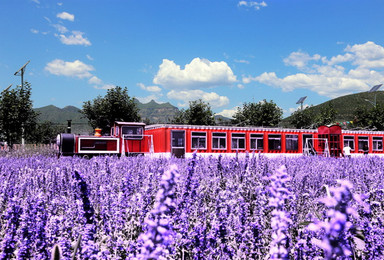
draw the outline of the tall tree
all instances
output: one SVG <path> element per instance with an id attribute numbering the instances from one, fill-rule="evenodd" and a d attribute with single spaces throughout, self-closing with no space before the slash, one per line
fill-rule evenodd
<path id="1" fill-rule="evenodd" d="M 99 96 L 92 101 L 88 101 L 84 102 L 82 112 L 86 117 L 89 121 L 90 125 L 94 128 L 98 127 L 102 129 L 102 133 L 108 133 L 111 127 L 115 121 L 137 122 L 141 120 L 139 113 L 139 110 L 133 98 L 128 95 L 128 91 L 126 87 L 124 89 L 118 86 L 115 88 L 109 89 L 104 97 Z"/>
<path id="2" fill-rule="evenodd" d="M 305 108 L 301 110 L 302 109 L 300 109 L 292 113 L 290 123 L 296 128 L 300 128 L 298 129 L 305 128 L 309 128 L 313 127 L 314 123 L 314 114 L 310 108 L 308 107 Z"/>
<path id="3" fill-rule="evenodd" d="M 172 123 L 178 124 L 201 125 L 215 125 L 214 113 L 213 113 L 209 104 L 210 103 L 206 103 L 200 99 L 197 100 L 189 102 L 189 108 L 185 110 L 181 109 L 175 116 L 172 121 Z"/>
<path id="4" fill-rule="evenodd" d="M 48 144 L 53 142 L 56 138 L 59 133 L 64 133 L 66 129 L 66 127 L 55 124 L 49 121 L 45 121 L 43 122 L 37 123 L 36 127 L 31 131 L 31 134 L 27 136 L 27 141 L 31 143 L 40 144 Z"/>
<path id="5" fill-rule="evenodd" d="M 12 89 L 3 91 L 0 95 L 0 125 L 2 138 L 11 146 L 16 143 L 21 143 L 22 138 L 28 139 L 28 138 L 33 132 L 37 123 L 37 113 L 33 110 L 33 106 L 31 98 L 31 87 L 30 83 L 26 82 L 22 88 L 22 86 L 18 86 Z"/>
<path id="6" fill-rule="evenodd" d="M 317 126 L 324 125 L 326 125 L 334 123 L 336 118 L 337 112 L 331 102 L 329 102 L 329 103 L 321 108 L 320 112 L 316 118 L 316 122 Z"/>
<path id="7" fill-rule="evenodd" d="M 380 104 L 375 105 L 377 106 L 370 108 L 372 109 L 368 109 L 364 107 L 358 107 L 355 111 L 354 113 L 355 117 L 355 123 L 357 126 L 379 130 L 384 130 L 384 105 Z"/>
<path id="8" fill-rule="evenodd" d="M 238 108 L 236 112 L 232 121 L 235 124 L 241 126 L 277 126 L 281 120 L 283 112 L 281 108 L 276 105 L 273 101 L 268 101 L 264 100 L 257 103 L 254 102 L 244 103 L 242 108 Z"/>

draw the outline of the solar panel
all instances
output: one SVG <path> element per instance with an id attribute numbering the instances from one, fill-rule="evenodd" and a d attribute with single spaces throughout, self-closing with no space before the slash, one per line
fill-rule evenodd
<path id="1" fill-rule="evenodd" d="M 382 85 L 383 84 L 378 84 L 380 85 L 376 85 L 372 87 L 369 91 L 370 92 L 374 92 L 378 90 Z"/>
<path id="2" fill-rule="evenodd" d="M 304 100 L 308 97 L 306 96 L 302 97 L 296 102 L 296 104 L 300 104 L 304 102 Z"/>

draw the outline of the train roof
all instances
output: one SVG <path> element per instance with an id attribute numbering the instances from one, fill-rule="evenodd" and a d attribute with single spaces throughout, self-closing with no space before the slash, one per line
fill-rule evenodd
<path id="1" fill-rule="evenodd" d="M 141 126 L 145 126 L 146 124 L 142 122 L 127 122 L 119 121 L 115 121 L 114 124 L 119 125 L 128 125 Z"/>
<path id="2" fill-rule="evenodd" d="M 313 133 L 317 133 L 319 129 L 293 129 L 289 128 L 267 127 L 259 127 L 249 126 L 245 127 L 235 126 L 218 126 L 196 125 L 189 125 L 167 124 L 156 124 L 152 125 L 146 125 L 145 128 L 147 130 L 158 129 L 162 128 L 173 129 L 180 129 L 203 130 L 217 130 L 240 131 L 251 131 L 274 132 L 292 132 Z M 367 134 L 384 135 L 384 131 L 380 131 L 358 130 L 340 130 L 344 134 Z"/>
<path id="3" fill-rule="evenodd" d="M 155 124 L 153 125 L 148 125 L 145 127 L 147 131 L 148 130 L 164 128 L 186 129 L 197 130 L 219 130 L 240 131 L 255 131 L 276 132 L 306 132 L 310 133 L 317 132 L 317 129 L 294 129 L 271 127 L 257 127 L 249 126 L 245 127 L 233 126 L 218 126 L 196 125 L 188 125 L 166 124 Z"/>

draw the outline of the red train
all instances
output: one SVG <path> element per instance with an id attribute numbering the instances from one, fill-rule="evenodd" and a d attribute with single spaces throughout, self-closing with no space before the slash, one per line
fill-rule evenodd
<path id="1" fill-rule="evenodd" d="M 350 146 L 352 155 L 367 153 L 374 154 L 384 154 L 383 147 L 384 132 L 372 131 L 356 131 L 342 130 L 340 126 L 321 126 L 316 130 L 251 127 L 217 126 L 171 125 L 166 124 L 152 125 L 147 126 L 143 123 L 116 122 L 111 129 L 111 136 L 101 136 L 98 130 L 94 136 L 86 136 L 70 134 L 59 134 L 57 140 L 60 155 L 67 156 L 77 155 L 86 156 L 113 154 L 120 156 L 128 155 L 149 154 L 180 157 L 188 157 L 195 151 L 201 154 L 208 155 L 218 154 L 261 153 L 268 155 L 303 155 L 317 154 L 327 156 L 342 156 L 344 146 Z"/>

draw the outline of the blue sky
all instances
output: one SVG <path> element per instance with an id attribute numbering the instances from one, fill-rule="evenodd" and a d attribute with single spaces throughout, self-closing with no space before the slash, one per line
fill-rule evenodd
<path id="1" fill-rule="evenodd" d="M 232 116 L 236 108 L 246 102 L 273 101 L 284 110 L 284 116 L 288 116 L 300 106 L 295 103 L 301 96 L 308 96 L 303 105 L 316 105 L 339 96 L 366 91 L 376 84 L 384 83 L 384 1 L 328 0 L 281 0 L 267 1 L 203 0 L 58 0 L 0 0 L 0 89 L 20 84 L 20 77 L 13 74 L 29 60 L 23 80 L 32 83 L 32 97 L 35 108 L 52 104 L 61 107 L 71 105 L 81 108 L 84 102 L 106 94 L 108 88 L 116 86 L 127 87 L 130 96 L 138 98 L 142 102 L 148 102 L 152 99 L 158 102 L 167 102 L 185 109 L 190 101 L 200 98 L 209 103 L 215 113 Z"/>

